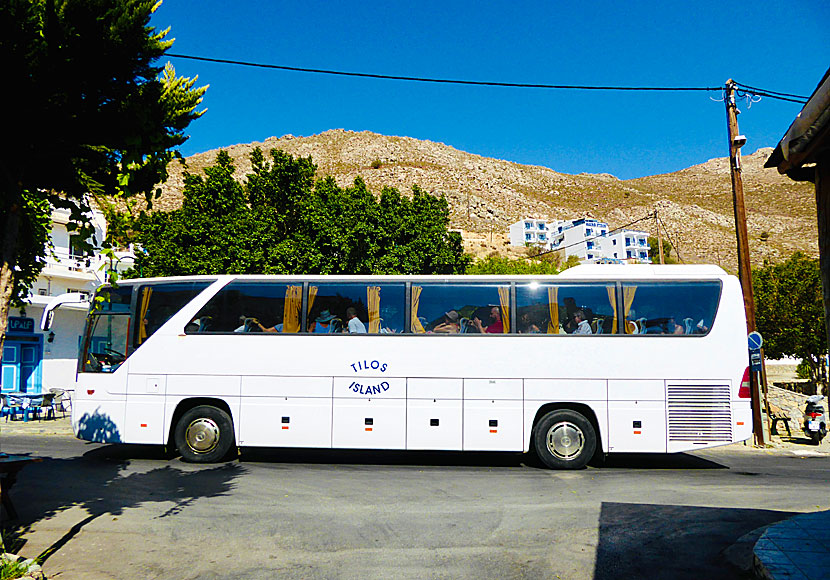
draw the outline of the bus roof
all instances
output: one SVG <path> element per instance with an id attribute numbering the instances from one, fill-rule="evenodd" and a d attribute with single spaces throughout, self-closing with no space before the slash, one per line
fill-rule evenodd
<path id="1" fill-rule="evenodd" d="M 473 280 L 487 281 L 522 280 L 589 279 L 597 280 L 620 279 L 703 279 L 722 278 L 728 275 L 721 267 L 713 265 L 686 265 L 591 264 L 572 267 L 557 275 L 535 275 L 531 274 L 515 275 L 335 275 L 209 275 L 129 279 L 119 281 L 119 284 L 132 284 L 174 282 L 231 280 L 229 279 L 258 280 L 264 279 L 309 281 L 324 279 L 335 281 L 345 281 L 381 280 L 391 282 L 444 280 L 448 281 Z"/>
<path id="2" fill-rule="evenodd" d="M 728 275 L 721 267 L 709 264 L 681 265 L 676 264 L 668 265 L 638 264 L 588 264 L 572 267 L 560 273 L 558 277 L 575 278 L 608 279 L 675 278 L 683 279 L 700 278 L 720 278 Z"/>

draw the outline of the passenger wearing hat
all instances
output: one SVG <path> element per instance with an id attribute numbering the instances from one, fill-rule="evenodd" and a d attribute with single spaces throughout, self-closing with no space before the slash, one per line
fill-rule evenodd
<path id="1" fill-rule="evenodd" d="M 459 315 L 456 310 L 451 310 L 445 313 L 442 321 L 433 328 L 433 332 L 438 333 L 459 333 L 460 329 L 459 320 Z"/>
<path id="2" fill-rule="evenodd" d="M 330 333 L 334 332 L 334 326 L 332 322 L 336 317 L 335 315 L 331 314 L 329 310 L 325 308 L 315 320 L 313 329 L 309 331 L 313 333 Z"/>

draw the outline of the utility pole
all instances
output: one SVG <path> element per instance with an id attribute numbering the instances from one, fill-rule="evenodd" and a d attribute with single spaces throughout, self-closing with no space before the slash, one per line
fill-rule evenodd
<path id="1" fill-rule="evenodd" d="M 737 118 L 739 112 L 736 105 L 735 82 L 730 78 L 725 85 L 725 99 L 729 145 L 729 151 L 734 213 L 736 230 L 739 277 L 742 286 L 748 333 L 756 331 L 754 300 L 753 293 L 745 207 L 742 181 L 740 148 L 746 143 L 746 137 L 739 134 Z M 753 418 L 753 428 L 757 444 L 765 446 L 765 439 L 761 413 L 759 382 L 756 372 L 750 372 L 751 401 Z"/>
<path id="2" fill-rule="evenodd" d="M 660 264 L 663 265 L 664 263 L 664 257 L 662 240 L 662 236 L 660 230 L 660 225 L 657 208 L 655 208 L 655 216 L 657 231 Z"/>

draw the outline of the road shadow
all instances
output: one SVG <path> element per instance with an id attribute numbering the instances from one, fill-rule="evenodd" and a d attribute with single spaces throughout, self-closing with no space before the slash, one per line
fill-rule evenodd
<path id="1" fill-rule="evenodd" d="M 59 539 L 39 556 L 38 560 L 41 564 L 79 533 L 87 524 L 104 515 L 118 516 L 128 509 L 152 503 L 172 504 L 158 517 L 173 517 L 199 499 L 226 495 L 233 489 L 235 481 L 246 469 L 236 462 L 207 466 L 192 466 L 178 462 L 171 462 L 164 466 L 141 471 L 141 465 L 133 462 L 142 459 L 163 459 L 167 457 L 162 448 L 157 446 L 123 445 L 107 445 L 92 449 L 82 456 L 68 459 L 53 459 L 44 457 L 25 468 L 11 494 L 18 516 L 16 520 L 3 519 L 2 526 L 7 537 L 16 538 L 15 545 L 18 551 L 26 542 L 22 538 L 38 523 L 71 508 L 81 508 L 87 515 L 78 521 Z M 98 422 L 95 427 L 110 438 L 118 438 L 116 427 Z"/>
<path id="2" fill-rule="evenodd" d="M 745 577 L 740 564 L 731 551 L 728 556 L 724 553 L 743 536 L 756 529 L 790 517 L 794 513 L 756 509 L 714 508 L 690 506 L 614 503 L 602 503 L 599 522 L 599 538 L 593 579 L 600 580 L 645 578 L 652 579 L 691 579 L 724 580 Z M 751 543 L 740 559 L 751 559 Z"/>

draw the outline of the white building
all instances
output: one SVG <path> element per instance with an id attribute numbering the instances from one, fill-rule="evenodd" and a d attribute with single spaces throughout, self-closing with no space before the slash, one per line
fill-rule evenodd
<path id="1" fill-rule="evenodd" d="M 40 332 L 39 325 L 44 307 L 52 297 L 68 292 L 80 292 L 91 296 L 97 287 L 105 281 L 110 261 L 97 253 L 92 256 L 83 256 L 66 225 L 69 221 L 69 210 L 57 209 L 52 212 L 51 240 L 54 247 L 46 251 L 46 264 L 31 290 L 27 306 L 22 310 L 11 309 L 0 371 L 0 382 L 3 391 L 45 392 L 50 388 L 74 388 L 78 351 L 88 304 L 67 304 L 56 310 L 51 331 L 47 333 Z M 100 243 L 106 235 L 106 222 L 101 212 L 95 211 L 91 219 L 95 229 L 95 241 Z"/>
<path id="2" fill-rule="evenodd" d="M 648 241 L 648 233 L 643 231 L 627 230 L 620 230 L 608 235 L 603 241 L 603 249 L 604 257 L 609 258 L 613 258 L 635 263 L 651 263 L 648 254 L 650 247 Z"/>
<path id="3" fill-rule="evenodd" d="M 510 226 L 510 237 L 511 245 L 537 245 L 547 250 L 562 249 L 565 257 L 576 256 L 582 264 L 595 263 L 651 263 L 648 254 L 649 249 L 647 232 L 628 230 L 611 231 L 607 223 L 591 218 L 584 218 L 573 220 L 555 220 L 549 224 L 546 220 L 526 218 Z"/>
<path id="4" fill-rule="evenodd" d="M 546 250 L 550 248 L 550 232 L 547 219 L 532 218 L 525 218 L 509 226 L 509 237 L 511 246 L 537 246 Z"/>
<path id="5" fill-rule="evenodd" d="M 602 243 L 608 233 L 609 229 L 607 224 L 591 218 L 583 218 L 575 220 L 557 220 L 551 229 L 551 249 L 561 248 L 564 252 L 565 257 L 576 256 L 584 264 L 596 262 L 604 257 Z"/>

